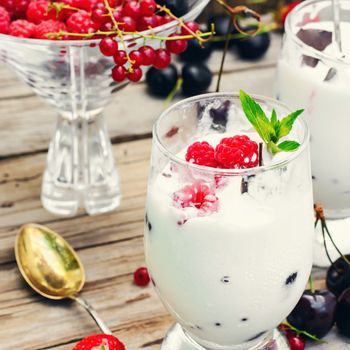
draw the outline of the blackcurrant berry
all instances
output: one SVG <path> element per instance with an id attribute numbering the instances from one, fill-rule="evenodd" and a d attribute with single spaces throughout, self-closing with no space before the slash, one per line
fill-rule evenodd
<path id="1" fill-rule="evenodd" d="M 212 74 L 208 67 L 201 63 L 190 63 L 183 66 L 182 73 L 183 82 L 182 89 L 184 96 L 191 96 L 199 94 L 206 92 L 210 85 L 212 80 Z"/>
<path id="2" fill-rule="evenodd" d="M 151 67 L 148 71 L 146 75 L 146 82 L 150 92 L 157 96 L 164 97 L 168 96 L 170 92 L 174 89 L 178 79 L 178 74 L 176 68 L 172 63 L 166 68 L 161 70 Z"/>

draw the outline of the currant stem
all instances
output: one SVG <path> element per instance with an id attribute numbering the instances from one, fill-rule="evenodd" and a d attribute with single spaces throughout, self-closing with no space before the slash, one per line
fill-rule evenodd
<path id="1" fill-rule="evenodd" d="M 183 84 L 183 79 L 181 78 L 179 78 L 176 83 L 175 87 L 172 90 L 167 97 L 165 101 L 165 106 L 167 106 L 173 99 L 177 93 L 181 88 Z"/>
<path id="2" fill-rule="evenodd" d="M 314 282 L 312 274 L 310 274 L 309 279 L 309 284 L 311 293 L 313 294 L 315 293 Z"/>

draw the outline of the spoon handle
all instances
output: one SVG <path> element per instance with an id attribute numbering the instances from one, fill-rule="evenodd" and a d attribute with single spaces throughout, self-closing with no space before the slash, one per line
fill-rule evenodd
<path id="1" fill-rule="evenodd" d="M 79 303 L 82 307 L 84 307 L 96 323 L 97 325 L 104 334 L 112 334 L 112 332 L 102 319 L 99 316 L 94 308 L 84 299 L 80 297 L 75 296 L 71 296 L 69 297 Z"/>

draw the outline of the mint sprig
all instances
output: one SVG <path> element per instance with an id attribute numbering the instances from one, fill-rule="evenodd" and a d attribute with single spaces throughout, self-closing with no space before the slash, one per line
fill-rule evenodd
<path id="1" fill-rule="evenodd" d="M 240 99 L 243 110 L 247 118 L 262 139 L 266 144 L 268 149 L 272 154 L 276 154 L 280 152 L 292 152 L 297 150 L 301 145 L 295 140 L 286 140 L 279 142 L 281 138 L 287 136 L 291 131 L 295 120 L 303 113 L 303 109 L 298 110 L 291 113 L 282 119 L 278 119 L 275 109 L 273 109 L 270 120 L 266 115 L 260 105 L 250 96 L 242 90 L 240 90 Z"/>

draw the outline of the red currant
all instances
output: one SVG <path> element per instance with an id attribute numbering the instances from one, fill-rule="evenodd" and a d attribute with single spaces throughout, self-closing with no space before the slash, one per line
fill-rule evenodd
<path id="1" fill-rule="evenodd" d="M 113 23 L 110 21 L 105 22 L 101 23 L 100 28 L 101 31 L 109 32 L 113 30 Z"/>
<path id="2" fill-rule="evenodd" d="M 134 67 L 138 67 L 142 65 L 143 63 L 143 56 L 140 51 L 136 50 L 134 50 L 130 52 L 129 56 L 133 63 L 132 63 Z"/>
<path id="3" fill-rule="evenodd" d="M 190 21 L 185 23 L 185 26 L 189 28 L 192 32 L 196 33 L 199 29 L 199 24 L 193 21 Z M 182 27 L 181 30 L 181 34 L 184 35 L 191 35 L 192 33 L 188 31 L 188 29 L 184 27 Z"/>
<path id="4" fill-rule="evenodd" d="M 135 32 L 137 27 L 136 25 L 136 21 L 131 17 L 127 16 L 125 16 L 121 18 L 120 25 L 120 29 L 126 32 Z"/>
<path id="5" fill-rule="evenodd" d="M 288 336 L 287 339 L 289 344 L 291 348 L 291 350 L 304 350 L 305 348 L 305 341 L 300 337 L 296 335 L 294 336 Z"/>
<path id="6" fill-rule="evenodd" d="M 166 24 L 172 21 L 172 18 L 168 15 L 163 16 L 157 15 L 156 15 L 158 22 L 159 27 L 161 25 L 162 25 Z"/>
<path id="7" fill-rule="evenodd" d="M 140 4 L 140 11 L 143 16 L 149 16 L 153 15 L 157 8 L 157 5 L 155 1 L 153 0 L 142 0 Z"/>
<path id="8" fill-rule="evenodd" d="M 138 30 L 141 31 L 147 30 L 158 26 L 158 21 L 156 17 L 154 16 L 143 16 L 138 19 L 137 26 Z"/>
<path id="9" fill-rule="evenodd" d="M 144 46 L 139 49 L 143 57 L 143 65 L 148 66 L 152 65 L 154 62 L 156 54 L 154 49 L 152 47 L 148 46 Z"/>
<path id="10" fill-rule="evenodd" d="M 94 7 L 91 13 L 91 17 L 95 22 L 102 23 L 109 20 L 109 16 L 107 16 L 108 13 L 106 9 L 104 4 L 99 2 Z"/>
<path id="11" fill-rule="evenodd" d="M 125 80 L 128 72 L 124 66 L 115 66 L 112 70 L 112 76 L 113 80 L 117 82 L 121 82 Z"/>
<path id="12" fill-rule="evenodd" d="M 114 55 L 113 57 L 115 62 L 118 66 L 123 66 L 127 61 L 127 55 L 125 51 L 123 50 L 117 50 Z"/>
<path id="13" fill-rule="evenodd" d="M 136 20 L 140 15 L 141 13 L 141 8 L 139 2 L 135 0 L 131 0 L 133 1 L 126 2 L 122 10 L 123 17 L 124 16 L 128 16 Z"/>
<path id="14" fill-rule="evenodd" d="M 172 53 L 176 54 L 180 54 L 186 51 L 188 45 L 186 40 L 179 39 L 177 40 L 170 40 L 166 41 L 166 48 Z M 172 37 L 178 36 L 176 35 L 178 34 L 173 34 L 169 36 Z"/>
<path id="15" fill-rule="evenodd" d="M 146 286 L 149 284 L 150 280 L 150 279 L 147 268 L 145 267 L 139 267 L 134 273 L 134 283 L 139 286 Z"/>
<path id="16" fill-rule="evenodd" d="M 157 52 L 156 53 L 154 61 L 153 66 L 158 69 L 163 69 L 167 67 L 171 62 L 171 57 L 170 52 L 164 49 L 159 49 L 155 51 Z"/>
<path id="17" fill-rule="evenodd" d="M 117 42 L 113 39 L 109 37 L 105 37 L 100 41 L 99 46 L 101 53 L 105 56 L 113 56 L 116 52 L 118 50 L 118 46 Z"/>

